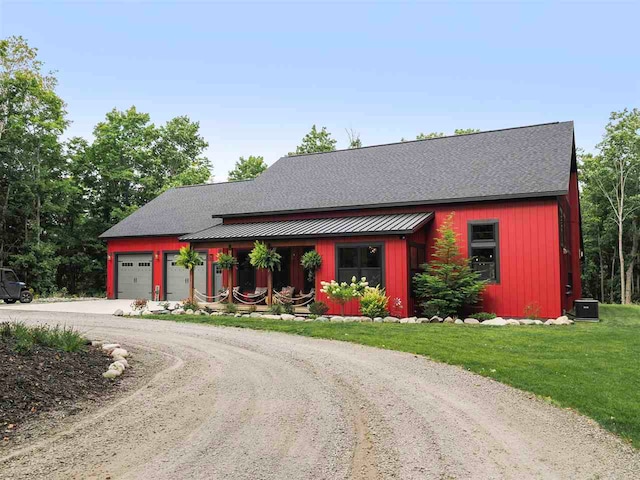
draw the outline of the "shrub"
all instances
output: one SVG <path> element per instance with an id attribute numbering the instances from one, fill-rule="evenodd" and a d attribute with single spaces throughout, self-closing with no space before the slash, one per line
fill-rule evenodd
<path id="1" fill-rule="evenodd" d="M 315 277 L 315 273 L 320 267 L 322 263 L 322 258 L 320 254 L 315 250 L 311 250 L 303 254 L 301 258 L 301 264 L 307 272 L 308 280 L 313 281 Z"/>
<path id="2" fill-rule="evenodd" d="M 185 311 L 190 309 L 194 311 L 195 313 L 195 311 L 200 309 L 200 306 L 198 302 L 194 299 L 185 299 L 181 301 L 182 307 Z"/>
<path id="3" fill-rule="evenodd" d="M 233 314 L 237 313 L 237 305 L 233 303 L 225 303 L 224 312 L 229 314 Z"/>
<path id="4" fill-rule="evenodd" d="M 295 314 L 295 306 L 290 302 L 286 302 L 282 304 L 282 305 L 284 312 L 284 313 L 291 314 L 291 315 Z"/>
<path id="5" fill-rule="evenodd" d="M 286 312 L 282 304 L 277 303 L 273 303 L 269 308 L 269 312 L 274 315 L 280 315 Z"/>
<path id="6" fill-rule="evenodd" d="M 483 321 L 492 319 L 496 318 L 497 315 L 495 313 L 483 312 L 478 312 L 480 313 L 473 314 L 472 317 L 482 322 Z"/>
<path id="7" fill-rule="evenodd" d="M 326 314 L 328 312 L 329 308 L 326 303 L 319 301 L 315 302 L 312 302 L 309 306 L 309 310 L 311 314 L 318 316 L 322 316 Z"/>
<path id="8" fill-rule="evenodd" d="M 144 298 L 139 298 L 135 300 L 131 303 L 131 307 L 134 311 L 143 310 L 145 309 L 148 303 L 148 300 Z"/>
<path id="9" fill-rule="evenodd" d="M 257 306 L 255 305 L 250 305 L 248 308 L 248 312 L 251 313 L 253 313 L 257 311 Z"/>
<path id="10" fill-rule="evenodd" d="M 348 302 L 363 295 L 364 291 L 369 284 L 363 276 L 359 282 L 354 275 L 350 284 L 343 282 L 339 283 L 334 280 L 327 282 L 321 282 L 322 286 L 321 291 L 326 294 L 329 299 L 339 304 L 341 309 L 341 314 L 344 315 L 344 305 Z"/>
<path id="11" fill-rule="evenodd" d="M 367 287 L 364 292 L 364 293 L 360 299 L 360 310 L 363 315 L 371 318 L 380 317 L 384 317 L 388 315 L 388 305 L 389 299 L 386 295 L 384 289 L 377 287 Z"/>
<path id="12" fill-rule="evenodd" d="M 461 256 L 458 241 L 458 236 L 453 227 L 453 212 L 445 220 L 438 230 L 439 235 L 435 242 L 435 252 L 432 260 L 426 267 L 426 272 L 416 274 L 413 280 L 417 296 L 421 301 L 424 314 L 429 317 L 435 315 L 443 317 L 450 316 L 458 316 L 464 310 L 478 302 L 487 283 L 479 279 L 479 275 L 470 268 L 470 259 Z"/>

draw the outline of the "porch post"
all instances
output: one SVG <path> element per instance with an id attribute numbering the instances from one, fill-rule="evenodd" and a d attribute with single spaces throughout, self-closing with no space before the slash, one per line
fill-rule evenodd
<path id="1" fill-rule="evenodd" d="M 267 269 L 268 276 L 267 279 L 267 305 L 270 306 L 272 305 L 272 277 L 273 273 L 271 269 Z"/>
<path id="2" fill-rule="evenodd" d="M 228 303 L 234 303 L 233 300 L 233 283 L 234 270 L 237 266 L 232 266 L 232 267 L 228 272 Z M 233 250 L 230 244 L 228 248 L 228 253 L 229 255 L 233 255 Z"/>

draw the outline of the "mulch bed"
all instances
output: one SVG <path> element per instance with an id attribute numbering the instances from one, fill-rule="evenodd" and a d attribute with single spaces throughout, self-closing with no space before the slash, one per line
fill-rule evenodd
<path id="1" fill-rule="evenodd" d="M 55 410 L 73 414 L 78 408 L 76 404 L 82 400 L 97 400 L 113 389 L 120 382 L 106 379 L 102 375 L 107 369 L 112 360 L 98 348 L 88 346 L 82 351 L 71 353 L 63 352 L 47 347 L 36 345 L 27 353 L 17 353 L 13 348 L 12 340 L 0 340 L 0 438 L 4 443 L 15 433 L 19 424 L 41 413 Z"/>

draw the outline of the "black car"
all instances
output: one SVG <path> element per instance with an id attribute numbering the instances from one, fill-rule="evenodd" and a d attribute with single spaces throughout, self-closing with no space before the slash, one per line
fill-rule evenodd
<path id="1" fill-rule="evenodd" d="M 33 299 L 33 295 L 28 289 L 25 283 L 19 281 L 17 276 L 14 271 L 10 269 L 0 268 L 0 299 L 4 300 L 5 303 L 14 303 L 19 300 L 22 303 L 30 303 Z"/>

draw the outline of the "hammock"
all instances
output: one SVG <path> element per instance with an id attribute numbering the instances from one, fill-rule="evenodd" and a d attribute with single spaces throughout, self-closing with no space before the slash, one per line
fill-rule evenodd
<path id="1" fill-rule="evenodd" d="M 302 294 L 294 298 L 290 293 L 291 289 L 282 289 L 286 293 L 278 292 L 273 292 L 273 296 L 276 302 L 283 304 L 291 304 L 296 307 L 300 307 L 305 306 L 310 303 L 314 301 L 315 297 L 315 289 L 311 289 L 308 294 Z"/>
<path id="2" fill-rule="evenodd" d="M 217 295 L 211 296 L 206 295 L 194 288 L 194 297 L 200 302 L 206 303 L 217 302 L 222 302 L 228 298 L 228 289 L 222 290 Z"/>
<path id="3" fill-rule="evenodd" d="M 239 291 L 239 287 L 234 287 L 233 292 L 233 298 L 243 304 L 250 305 L 256 305 L 264 301 L 267 294 L 267 288 L 261 287 L 256 288 L 255 292 L 251 294 L 243 294 Z"/>

